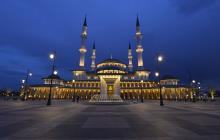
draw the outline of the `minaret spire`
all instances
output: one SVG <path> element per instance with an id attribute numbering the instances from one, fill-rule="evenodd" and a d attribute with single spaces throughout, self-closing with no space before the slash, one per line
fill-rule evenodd
<path id="1" fill-rule="evenodd" d="M 132 71 L 133 70 L 133 66 L 132 59 L 133 58 L 132 55 L 131 45 L 129 41 L 128 52 L 128 67 L 129 71 Z"/>
<path id="2" fill-rule="evenodd" d="M 140 26 L 139 18 L 137 14 L 136 24 L 136 28 L 138 26 Z"/>
<path id="3" fill-rule="evenodd" d="M 87 24 L 86 15 L 85 17 L 82 29 L 81 38 L 81 46 L 79 50 L 80 54 L 80 58 L 79 65 L 81 69 L 84 69 L 85 67 L 85 54 L 87 51 L 86 46 L 87 32 L 87 28 L 88 28 Z"/>
<path id="4" fill-rule="evenodd" d="M 87 23 L 86 14 L 85 17 L 84 21 L 83 26 L 87 26 Z"/>
<path id="5" fill-rule="evenodd" d="M 136 27 L 136 50 L 138 58 L 138 69 L 143 69 L 143 56 L 142 58 L 143 49 L 141 41 L 142 41 L 142 34 L 140 28 L 140 24 L 138 15 L 137 14 Z"/>
<path id="6" fill-rule="evenodd" d="M 94 71 L 96 66 L 95 65 L 96 53 L 95 40 L 93 43 L 92 56 L 91 57 L 92 61 L 91 66 L 92 71 Z"/>

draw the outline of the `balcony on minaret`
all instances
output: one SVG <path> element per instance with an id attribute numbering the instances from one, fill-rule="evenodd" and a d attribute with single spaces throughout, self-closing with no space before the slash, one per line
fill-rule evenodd
<path id="1" fill-rule="evenodd" d="M 82 32 L 81 37 L 86 38 L 87 36 L 87 31 L 86 30 Z"/>
<path id="2" fill-rule="evenodd" d="M 91 58 L 94 59 L 97 57 L 94 55 L 92 55 Z"/>
<path id="3" fill-rule="evenodd" d="M 143 52 L 143 50 L 142 46 L 138 46 L 136 50 L 137 53 L 139 53 Z"/>
<path id="4" fill-rule="evenodd" d="M 95 49 L 94 51 L 93 49 L 92 56 L 95 56 L 96 54 Z"/>
<path id="5" fill-rule="evenodd" d="M 134 58 L 130 55 L 127 57 L 130 59 Z"/>
<path id="6" fill-rule="evenodd" d="M 142 34 L 141 33 L 139 30 L 137 33 L 136 31 L 136 34 L 137 36 Z"/>
<path id="7" fill-rule="evenodd" d="M 86 53 L 87 51 L 85 47 L 83 46 L 78 50 L 82 53 Z"/>

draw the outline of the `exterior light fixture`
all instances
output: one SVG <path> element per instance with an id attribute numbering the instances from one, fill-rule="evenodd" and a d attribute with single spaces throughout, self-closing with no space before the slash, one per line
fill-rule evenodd
<path id="1" fill-rule="evenodd" d="M 55 58 L 55 54 L 54 53 L 50 53 L 52 54 L 49 54 L 49 58 L 53 60 Z"/>
<path id="2" fill-rule="evenodd" d="M 58 71 L 56 70 L 52 73 L 55 75 L 59 74 L 58 73 Z"/>
<path id="3" fill-rule="evenodd" d="M 163 56 L 159 55 L 157 59 L 158 59 L 158 62 L 162 62 L 163 60 Z"/>
<path id="4" fill-rule="evenodd" d="M 158 77 L 159 76 L 159 72 L 155 72 L 155 76 Z"/>
<path id="5" fill-rule="evenodd" d="M 53 64 L 52 62 L 52 68 L 51 75 L 54 75 L 52 74 L 57 75 L 58 73 L 55 69 L 55 59 L 56 53 L 54 50 L 54 52 L 49 54 L 49 59 L 52 60 Z M 51 93 L 52 95 L 51 91 L 52 93 L 52 88 L 53 78 L 51 78 L 50 81 L 50 86 L 49 93 L 48 97 L 47 106 L 51 105 Z"/>

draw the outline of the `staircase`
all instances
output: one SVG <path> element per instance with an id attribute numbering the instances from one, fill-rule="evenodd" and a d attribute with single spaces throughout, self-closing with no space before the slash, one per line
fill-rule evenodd
<path id="1" fill-rule="evenodd" d="M 99 95 L 95 95 L 90 99 L 89 104 L 104 104 L 102 105 L 106 104 L 110 104 L 108 105 L 115 104 L 125 104 L 125 103 L 121 98 L 120 96 L 116 95 L 101 95 L 97 94 Z"/>

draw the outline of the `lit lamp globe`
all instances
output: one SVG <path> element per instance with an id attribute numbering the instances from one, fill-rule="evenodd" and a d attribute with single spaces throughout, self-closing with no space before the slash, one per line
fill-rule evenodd
<path id="1" fill-rule="evenodd" d="M 158 77 L 159 76 L 159 72 L 155 72 L 155 76 Z"/>
<path id="2" fill-rule="evenodd" d="M 29 73 L 29 76 L 32 76 L 32 73 Z"/>
<path id="3" fill-rule="evenodd" d="M 22 81 L 22 84 L 26 83 L 25 82 L 24 78 Z"/>
<path id="4" fill-rule="evenodd" d="M 52 52 L 50 55 L 49 53 L 49 57 L 52 61 L 55 57 L 55 56 Z"/>
<path id="5" fill-rule="evenodd" d="M 55 75 L 59 74 L 58 73 L 58 71 L 56 70 L 52 73 Z"/>
<path id="6" fill-rule="evenodd" d="M 162 62 L 163 60 L 163 56 L 159 55 L 157 59 L 158 59 L 158 62 Z"/>

